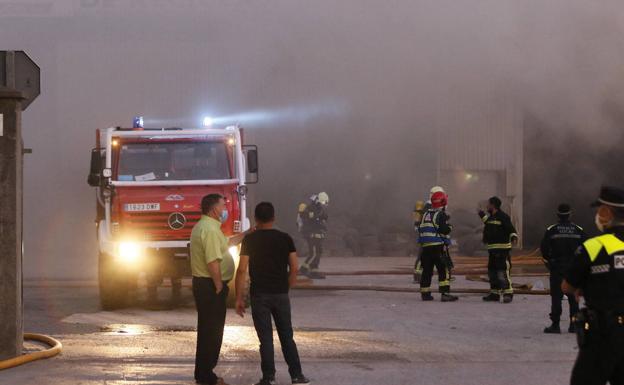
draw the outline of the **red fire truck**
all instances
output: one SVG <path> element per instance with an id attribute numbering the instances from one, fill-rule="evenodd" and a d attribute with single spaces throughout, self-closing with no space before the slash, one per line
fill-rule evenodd
<path id="1" fill-rule="evenodd" d="M 141 127 L 142 120 L 135 119 L 135 128 L 114 127 L 96 130 L 96 146 L 92 151 L 88 184 L 96 188 L 96 219 L 98 246 L 99 289 L 102 309 L 114 309 L 124 306 L 136 290 L 138 277 L 143 273 L 147 281 L 148 298 L 155 299 L 158 287 L 166 276 L 171 279 L 174 297 L 179 293 L 182 277 L 190 275 L 189 239 L 192 228 L 201 217 L 200 198 L 210 193 L 218 193 L 226 197 L 229 218 L 223 225 L 223 232 L 228 235 L 247 230 L 250 226 L 246 208 L 247 185 L 258 182 L 258 155 L 256 146 L 243 144 L 243 131 L 236 125 L 221 129 L 208 127 L 193 129 L 168 128 L 150 129 Z M 230 251 L 238 264 L 238 247 L 232 247 Z"/>

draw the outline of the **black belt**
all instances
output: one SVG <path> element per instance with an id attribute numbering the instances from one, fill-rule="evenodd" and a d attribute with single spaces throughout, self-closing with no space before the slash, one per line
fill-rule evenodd
<path id="1" fill-rule="evenodd" d="M 624 313 L 617 311 L 606 311 L 596 310 L 589 308 L 589 314 L 593 316 L 596 320 L 611 322 L 615 321 L 615 323 L 619 325 L 624 326 Z"/>
<path id="2" fill-rule="evenodd" d="M 201 280 L 206 280 L 215 281 L 210 277 L 200 277 L 194 276 L 191 278 Z M 230 280 L 222 280 L 222 283 L 225 285 L 229 284 Z"/>

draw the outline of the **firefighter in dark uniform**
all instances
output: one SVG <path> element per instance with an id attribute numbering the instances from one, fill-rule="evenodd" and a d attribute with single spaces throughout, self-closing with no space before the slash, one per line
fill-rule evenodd
<path id="1" fill-rule="evenodd" d="M 564 292 L 584 298 L 586 307 L 580 311 L 575 320 L 579 352 L 572 372 L 571 385 L 581 385 L 624 384 L 624 189 L 612 187 L 603 187 L 598 200 L 593 206 L 598 207 L 595 221 L 598 229 L 605 234 L 587 240 L 577 251 L 571 265 L 566 274 L 562 287 Z"/>
<path id="2" fill-rule="evenodd" d="M 544 333 L 560 333 L 560 319 L 562 312 L 562 304 L 563 294 L 561 287 L 564 272 L 568 269 L 570 265 L 575 252 L 578 248 L 586 239 L 586 235 L 581 227 L 570 221 L 572 210 L 568 204 L 560 204 L 557 209 L 558 223 L 549 226 L 545 234 L 541 243 L 541 249 L 542 257 L 546 266 L 550 272 L 550 285 L 551 307 L 550 317 L 552 324 L 544 329 Z M 571 319 L 578 313 L 578 303 L 573 295 L 567 295 L 569 305 L 570 323 L 567 332 L 574 333 L 574 324 Z"/>
<path id="3" fill-rule="evenodd" d="M 308 256 L 300 268 L 300 272 L 310 278 L 321 279 L 326 277 L 318 271 L 323 251 L 323 241 L 325 240 L 327 232 L 327 224 L 328 217 L 326 209 L 329 203 L 329 197 L 327 193 L 322 192 L 314 197 L 301 216 L 303 221 L 302 230 L 302 234 L 305 234 L 306 239 L 308 246 Z"/>
<path id="4" fill-rule="evenodd" d="M 446 302 L 455 301 L 459 298 L 450 294 L 450 276 L 449 271 L 443 260 L 442 256 L 446 251 L 446 247 L 450 242 L 450 235 L 452 228 L 448 222 L 448 216 L 443 208 L 447 205 L 447 195 L 441 192 L 435 192 L 431 198 L 431 208 L 424 213 L 422 220 L 419 226 L 419 242 L 422 246 L 421 261 L 423 270 L 420 282 L 420 288 L 421 296 L 423 301 L 429 301 L 434 300 L 430 289 L 434 266 L 438 270 L 439 290 L 441 294 L 441 301 Z"/>
<path id="5" fill-rule="evenodd" d="M 510 253 L 512 246 L 517 240 L 518 236 L 509 216 L 501 210 L 501 200 L 497 197 L 491 197 L 488 201 L 487 213 L 481 210 L 478 213 L 481 219 L 485 224 L 483 232 L 483 241 L 487 246 L 489 255 L 488 262 L 488 275 L 490 283 L 490 292 L 487 296 L 483 297 L 483 301 L 488 301 L 499 302 L 502 293 L 504 303 L 510 303 L 513 299 L 513 291 L 510 273 L 511 269 L 511 258 Z"/>

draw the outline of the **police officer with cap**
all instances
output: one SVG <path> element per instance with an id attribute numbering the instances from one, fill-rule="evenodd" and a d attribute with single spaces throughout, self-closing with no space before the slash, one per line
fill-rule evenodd
<path id="1" fill-rule="evenodd" d="M 562 312 L 562 304 L 563 294 L 561 287 L 564 272 L 568 269 L 571 263 L 575 252 L 582 243 L 586 240 L 586 236 L 582 228 L 571 221 L 572 210 L 569 204 L 561 203 L 557 209 L 558 222 L 548 227 L 541 243 L 541 251 L 543 260 L 550 273 L 550 285 L 551 307 L 550 317 L 552 324 L 544 329 L 544 333 L 561 333 L 560 326 L 560 319 Z M 578 312 L 578 303 L 573 295 L 567 296 L 569 305 L 570 323 L 568 328 L 568 332 L 573 333 L 575 328 L 571 318 Z"/>
<path id="2" fill-rule="evenodd" d="M 571 385 L 602 384 L 624 384 L 624 189 L 612 187 L 602 187 L 598 201 L 593 206 L 598 208 L 595 218 L 596 227 L 605 234 L 587 240 L 578 249 L 562 284 L 562 290 L 577 297 L 584 297 L 586 306 L 575 318 L 577 337 L 579 345 L 579 353 L 572 372 Z"/>

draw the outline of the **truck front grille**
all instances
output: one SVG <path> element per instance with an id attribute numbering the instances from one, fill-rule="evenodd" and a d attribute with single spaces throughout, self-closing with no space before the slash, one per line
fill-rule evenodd
<path id="1" fill-rule="evenodd" d="M 201 212 L 133 212 L 129 213 L 125 213 L 122 229 L 143 234 L 145 239 L 154 240 L 188 240 L 193 227 L 201 217 Z M 171 216 L 175 214 L 182 214 L 184 219 L 179 215 Z"/>

